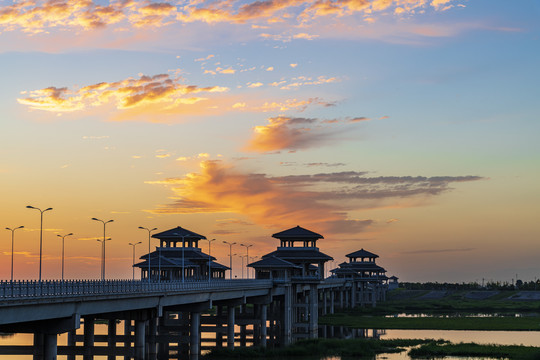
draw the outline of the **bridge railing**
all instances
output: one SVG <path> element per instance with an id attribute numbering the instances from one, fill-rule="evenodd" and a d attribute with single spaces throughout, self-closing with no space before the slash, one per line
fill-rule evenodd
<path id="1" fill-rule="evenodd" d="M 15 299 L 43 298 L 60 297 L 72 297 L 90 295 L 137 294 L 167 292 L 184 292 L 225 289 L 228 288 L 240 288 L 245 289 L 263 287 L 272 287 L 272 280 L 244 279 L 238 280 L 184 281 L 151 282 L 136 280 L 107 280 L 103 281 L 93 280 L 40 281 L 0 281 L 0 300 Z"/>

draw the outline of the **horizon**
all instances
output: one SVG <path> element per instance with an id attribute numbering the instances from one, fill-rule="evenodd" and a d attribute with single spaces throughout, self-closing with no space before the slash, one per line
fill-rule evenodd
<path id="1" fill-rule="evenodd" d="M 262 256 L 279 246 L 272 234 L 298 225 L 325 236 L 316 245 L 339 265 L 349 253 L 363 248 L 379 255 L 377 263 L 404 282 L 461 282 L 532 280 L 540 277 L 538 216 L 540 208 L 540 128 L 539 119 L 540 4 L 530 1 L 517 4 L 500 0 L 405 0 L 272 2 L 178 1 L 124 3 L 107 1 L 37 2 L 0 1 L 0 63 L 4 69 L 0 97 L 3 124 L 1 176 L 4 193 L 0 214 L 2 228 L 25 227 L 15 231 L 14 280 L 38 278 L 40 213 L 25 207 L 54 208 L 43 217 L 43 280 L 61 278 L 61 235 L 66 235 L 65 279 L 100 278 L 102 225 L 90 219 L 115 220 L 107 226 L 106 278 L 131 279 L 132 243 L 138 242 L 136 259 L 148 252 L 148 233 L 137 227 L 158 228 L 158 232 L 179 226 L 213 239 L 212 256 L 227 265 L 229 249 L 223 241 L 251 244 L 250 256 Z M 0 234 L 0 279 L 10 279 L 11 231 Z M 234 275 L 240 277 L 240 258 L 235 258 Z M 208 241 L 201 241 L 200 248 L 207 254 Z M 236 246 L 233 252 L 245 254 L 245 248 Z"/>

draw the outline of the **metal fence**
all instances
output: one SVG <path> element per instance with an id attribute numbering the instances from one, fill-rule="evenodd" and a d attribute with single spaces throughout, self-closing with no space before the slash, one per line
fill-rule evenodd
<path id="1" fill-rule="evenodd" d="M 208 291 L 224 289 L 272 288 L 272 280 L 264 280 L 244 279 L 242 280 L 184 281 L 152 282 L 137 280 L 107 280 L 103 281 L 93 280 L 42 281 L 0 281 L 0 300 L 8 300 L 38 298 L 57 298 L 74 297 L 90 295 L 146 294 L 165 292 L 181 292 Z"/>

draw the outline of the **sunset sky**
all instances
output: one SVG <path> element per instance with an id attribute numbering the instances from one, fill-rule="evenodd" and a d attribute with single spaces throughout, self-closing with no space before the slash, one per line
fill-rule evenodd
<path id="1" fill-rule="evenodd" d="M 99 278 L 102 226 L 91 217 L 115 221 L 107 225 L 107 278 L 131 278 L 132 249 L 127 243 L 144 242 L 136 247 L 137 257 L 148 251 L 148 233 L 137 227 L 156 227 L 162 231 L 179 225 L 213 239 L 212 254 L 228 265 L 228 247 L 223 241 L 251 244 L 250 256 L 261 256 L 279 245 L 271 234 L 299 225 L 324 235 L 318 244 L 321 251 L 335 258 L 330 268 L 345 260 L 344 254 L 363 248 L 380 255 L 379 263 L 402 281 L 472 281 L 540 278 L 540 67 L 540 3 L 536 0 L 222 0 L 146 1 L 38 0 L 0 1 L 0 47 L 1 185 L 0 226 L 7 227 L 26 226 L 15 232 L 15 279 L 34 279 L 38 277 L 40 212 L 25 207 L 54 208 L 44 214 L 43 279 L 60 278 L 61 239 L 56 235 L 75 234 L 66 238 L 66 278 Z M 0 238 L 0 279 L 10 278 L 11 232 L 4 229 Z M 235 275 L 240 276 L 240 257 L 235 257 Z M 233 252 L 243 255 L 246 249 L 235 245 Z"/>

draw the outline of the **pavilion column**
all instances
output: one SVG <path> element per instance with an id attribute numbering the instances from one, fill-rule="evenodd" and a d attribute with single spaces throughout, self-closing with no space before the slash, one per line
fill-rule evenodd
<path id="1" fill-rule="evenodd" d="M 235 313 L 235 307 L 230 305 L 228 307 L 228 312 L 227 333 L 227 345 L 228 349 L 234 349 L 234 335 Z"/>
<path id="2" fill-rule="evenodd" d="M 282 317 L 282 331 L 283 335 L 282 344 L 286 346 L 292 344 L 292 325 L 293 321 L 292 320 L 293 298 L 292 289 L 291 285 L 285 285 L 285 292 L 284 301 L 281 307 Z"/>
<path id="3" fill-rule="evenodd" d="M 334 291 L 332 288 L 330 291 L 330 314 L 334 314 L 335 310 L 335 298 Z"/>
<path id="4" fill-rule="evenodd" d="M 267 305 L 263 303 L 260 307 L 260 318 L 261 322 L 260 329 L 260 346 L 264 348 L 267 346 Z"/>
<path id="5" fill-rule="evenodd" d="M 135 360 L 144 360 L 145 352 L 145 321 L 143 320 L 135 320 Z"/>
<path id="6" fill-rule="evenodd" d="M 108 360 L 115 360 L 116 358 L 115 354 L 116 342 L 116 331 L 117 329 L 116 324 L 116 320 L 114 319 L 109 319 L 108 324 L 108 335 L 107 333 L 108 347 L 109 353 L 107 357 Z"/>
<path id="7" fill-rule="evenodd" d="M 342 311 L 344 307 L 344 291 L 345 290 L 341 289 L 339 291 L 339 295 L 340 307 Z"/>
<path id="8" fill-rule="evenodd" d="M 200 348 L 201 334 L 200 330 L 201 314 L 200 312 L 192 312 L 191 315 L 190 341 L 190 360 L 199 360 Z"/>
<path id="9" fill-rule="evenodd" d="M 94 329 L 95 319 L 89 315 L 84 318 L 83 330 L 84 328 L 83 342 L 85 351 L 83 356 L 83 360 L 93 360 L 94 335 Z"/>

